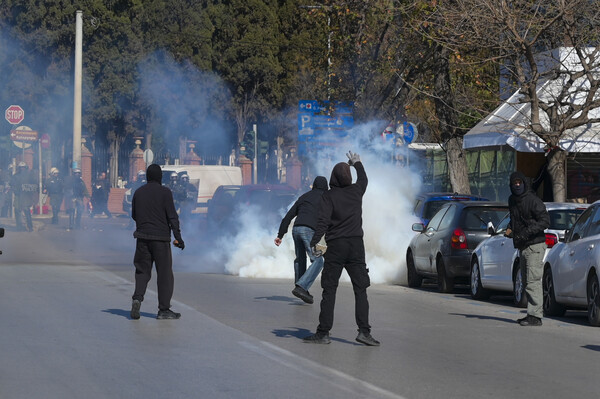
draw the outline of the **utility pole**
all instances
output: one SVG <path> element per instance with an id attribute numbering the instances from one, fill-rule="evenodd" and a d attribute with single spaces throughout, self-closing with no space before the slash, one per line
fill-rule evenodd
<path id="1" fill-rule="evenodd" d="M 257 134 L 257 125 L 253 123 L 254 139 L 254 149 L 253 170 L 253 176 L 254 184 L 258 184 L 257 177 L 257 148 L 258 150 L 257 141 L 258 143 Z"/>
<path id="2" fill-rule="evenodd" d="M 73 151 L 72 168 L 81 168 L 81 126 L 82 108 L 81 104 L 82 98 L 82 11 L 78 10 L 76 13 L 76 29 L 74 73 L 74 103 L 73 126 Z"/>

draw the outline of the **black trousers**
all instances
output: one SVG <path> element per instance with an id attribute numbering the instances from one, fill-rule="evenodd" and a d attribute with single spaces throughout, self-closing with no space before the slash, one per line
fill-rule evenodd
<path id="1" fill-rule="evenodd" d="M 169 310 L 174 288 L 174 277 L 172 269 L 172 257 L 170 243 L 169 241 L 164 241 L 146 240 L 138 238 L 136 244 L 136 251 L 134 256 L 135 276 L 135 289 L 132 299 L 143 301 L 147 286 L 151 278 L 152 266 L 154 262 L 157 274 L 157 281 L 159 310 Z"/>
<path id="2" fill-rule="evenodd" d="M 355 299 L 355 317 L 358 328 L 361 332 L 369 333 L 371 328 L 369 324 L 369 306 L 366 289 L 371 285 L 365 260 L 364 243 L 362 237 L 354 237 L 350 238 L 340 238 L 327 243 L 327 250 L 324 256 L 325 261 L 321 277 L 323 292 L 320 306 L 319 325 L 316 332 L 323 333 L 329 332 L 333 326 L 334 312 L 337 288 L 342 271 L 346 269 L 351 280 Z"/>

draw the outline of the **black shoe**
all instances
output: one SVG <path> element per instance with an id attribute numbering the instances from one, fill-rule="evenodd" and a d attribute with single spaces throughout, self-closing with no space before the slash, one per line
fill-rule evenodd
<path id="1" fill-rule="evenodd" d="M 167 310 L 159 310 L 159 311 L 156 318 L 159 319 L 178 319 L 182 316 L 181 315 L 180 313 L 173 312 L 173 311 L 169 309 Z"/>
<path id="2" fill-rule="evenodd" d="M 368 333 L 360 332 L 359 330 L 359 333 L 356 338 L 356 341 L 364 344 L 368 346 L 380 346 L 380 342 L 376 340 Z"/>
<path id="3" fill-rule="evenodd" d="M 132 319 L 136 320 L 140 318 L 140 313 L 141 301 L 137 300 L 133 300 L 131 309 L 130 316 Z"/>
<path id="4" fill-rule="evenodd" d="M 520 320 L 519 323 L 522 326 L 542 326 L 542 319 L 534 316 L 529 315 L 525 318 Z"/>
<path id="5" fill-rule="evenodd" d="M 304 302 L 309 304 L 313 304 L 314 302 L 313 296 L 306 290 L 300 286 L 296 285 L 296 286 L 292 292 L 293 295 L 299 298 L 304 301 Z"/>
<path id="6" fill-rule="evenodd" d="M 322 344 L 330 344 L 331 340 L 328 333 L 320 333 L 318 332 L 314 334 L 303 338 L 303 342 L 307 343 Z"/>
<path id="7" fill-rule="evenodd" d="M 522 318 L 516 320 L 517 323 L 521 324 L 522 322 L 527 321 L 529 316 L 526 316 Z"/>

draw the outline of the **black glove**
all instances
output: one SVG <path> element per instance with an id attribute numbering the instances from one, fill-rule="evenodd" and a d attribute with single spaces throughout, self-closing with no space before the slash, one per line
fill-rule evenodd
<path id="1" fill-rule="evenodd" d="M 173 243 L 174 245 L 182 250 L 185 248 L 185 245 L 183 240 L 181 239 L 177 240 L 176 238 Z"/>
<path id="2" fill-rule="evenodd" d="M 348 164 L 352 166 L 353 165 L 358 162 L 360 162 L 360 158 L 359 154 L 355 153 L 353 153 L 350 151 L 346 154 L 349 159 Z"/>

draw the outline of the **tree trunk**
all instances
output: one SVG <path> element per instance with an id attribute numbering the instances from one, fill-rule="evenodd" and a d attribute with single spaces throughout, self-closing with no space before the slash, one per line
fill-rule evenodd
<path id="1" fill-rule="evenodd" d="M 454 137 L 448 141 L 446 153 L 447 153 L 448 169 L 451 186 L 453 191 L 462 194 L 471 194 L 468 176 L 468 170 L 465 153 L 462 147 L 463 143 L 463 137 Z"/>
<path id="2" fill-rule="evenodd" d="M 447 47 L 438 46 L 437 50 L 434 55 L 434 85 L 436 114 L 438 118 L 442 141 L 445 143 L 450 181 L 453 191 L 463 194 L 471 194 L 468 176 L 468 171 L 465 154 L 462 147 L 463 141 L 463 137 L 457 132 L 458 120 L 454 106 L 454 101 L 450 78 L 449 61 L 449 51 Z"/>
<path id="3" fill-rule="evenodd" d="M 562 202 L 566 201 L 566 177 L 565 168 L 567 153 L 561 150 L 553 149 L 549 155 L 548 168 L 548 172 L 551 176 L 553 191 L 554 202 Z"/>

